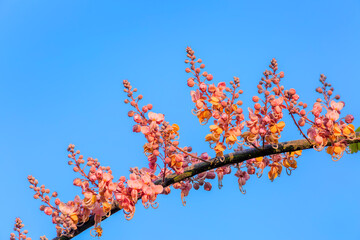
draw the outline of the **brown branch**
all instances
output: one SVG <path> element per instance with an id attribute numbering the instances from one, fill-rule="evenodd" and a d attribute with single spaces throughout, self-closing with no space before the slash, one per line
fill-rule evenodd
<path id="1" fill-rule="evenodd" d="M 227 165 L 244 162 L 245 161 L 253 158 L 288 152 L 291 152 L 299 150 L 304 150 L 313 148 L 313 145 L 305 139 L 297 140 L 279 143 L 275 149 L 273 145 L 265 145 L 263 149 L 256 149 L 254 148 L 232 153 L 225 155 L 222 159 L 218 158 L 219 157 L 208 160 L 208 162 L 201 162 L 186 168 L 184 173 L 178 175 L 174 174 L 171 174 L 166 177 L 164 182 L 162 177 L 154 182 L 156 184 L 160 184 L 164 187 L 166 187 L 201 173 Z M 94 218 L 92 215 L 87 222 L 82 225 L 78 227 L 74 234 L 74 237 L 78 235 L 90 227 L 94 226 Z M 348 143 L 353 143 L 360 142 L 360 132 L 356 132 L 356 138 L 351 140 L 347 140 Z M 114 205 L 111 211 L 111 215 L 121 210 L 119 207 Z M 67 240 L 72 238 L 67 237 L 63 236 L 54 238 L 53 240 Z M 331 145 L 331 142 L 328 142 L 327 146 Z M 107 219 L 107 217 L 103 217 L 103 220 Z"/>

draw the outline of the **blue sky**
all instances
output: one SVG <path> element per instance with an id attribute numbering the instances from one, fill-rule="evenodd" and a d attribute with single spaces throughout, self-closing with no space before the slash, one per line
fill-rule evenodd
<path id="1" fill-rule="evenodd" d="M 155 112 L 165 113 L 168 122 L 180 124 L 181 145 L 191 145 L 196 152 L 209 151 L 208 146 L 203 140 L 209 128 L 200 126 L 197 119 L 190 112 L 193 107 L 186 82 L 188 75 L 184 72 L 185 46 L 191 46 L 206 65 L 206 70 L 214 75 L 214 81 L 231 81 L 234 75 L 239 77 L 245 106 L 249 106 L 251 97 L 256 93 L 256 84 L 274 56 L 278 61 L 279 69 L 285 72 L 285 88 L 296 88 L 303 100 L 310 104 L 317 98 L 315 91 L 320 73 L 325 74 L 346 103 L 343 113 L 353 113 L 356 127 L 360 125 L 359 89 L 360 45 L 360 1 L 210 1 L 38 1 L 0 0 L 0 162 L 2 167 L 1 220 L 0 239 L 8 239 L 16 216 L 22 218 L 33 239 L 45 234 L 50 238 L 55 236 L 55 229 L 49 217 L 39 211 L 40 202 L 33 199 L 26 178 L 30 173 L 47 187 L 58 192 L 63 201 L 71 200 L 80 191 L 71 184 L 76 175 L 67 164 L 66 146 L 73 142 L 84 156 L 97 157 L 101 163 L 112 167 L 115 177 L 127 175 L 130 167 L 147 165 L 147 161 L 142 152 L 143 136 L 132 133 L 132 120 L 127 117 L 128 105 L 123 104 L 122 79 L 128 79 L 144 96 L 144 103 L 153 103 Z M 347 155 L 334 164 L 328 154 L 311 151 L 304 152 L 298 163 L 298 168 L 290 177 L 284 174 L 272 183 L 266 178 L 251 178 L 246 185 L 247 195 L 240 194 L 235 176 L 225 176 L 223 189 L 219 190 L 214 180 L 212 192 L 191 191 L 187 199 L 187 207 L 182 206 L 179 191 L 173 190 L 169 196 L 159 196 L 159 209 L 145 209 L 138 204 L 134 220 L 126 221 L 120 212 L 101 224 L 105 230 L 102 239 L 196 239 L 360 239 L 360 202 L 358 170 L 360 166 L 359 155 Z M 284 140 L 301 138 L 289 121 Z M 90 239 L 89 233 L 85 232 L 75 239 Z"/>

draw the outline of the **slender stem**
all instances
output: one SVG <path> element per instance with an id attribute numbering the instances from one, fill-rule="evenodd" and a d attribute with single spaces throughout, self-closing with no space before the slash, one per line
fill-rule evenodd
<path id="1" fill-rule="evenodd" d="M 284 95 L 278 83 L 277 86 L 280 92 L 284 98 L 285 102 L 286 105 L 290 115 L 291 115 L 292 118 L 295 124 L 299 130 L 300 132 L 303 136 L 308 142 L 310 145 L 311 143 L 310 141 L 302 131 L 300 127 L 297 123 L 292 113 L 289 108 L 287 101 L 287 99 Z"/>
<path id="2" fill-rule="evenodd" d="M 178 150 L 192 157 L 193 158 L 197 159 L 203 162 L 209 162 L 205 160 L 195 156 L 196 155 L 194 155 L 190 153 L 186 152 L 180 148 L 172 144 L 172 146 L 173 146 Z"/>

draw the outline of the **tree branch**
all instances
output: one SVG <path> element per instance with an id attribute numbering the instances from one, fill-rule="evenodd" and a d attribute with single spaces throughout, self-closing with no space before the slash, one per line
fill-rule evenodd
<path id="1" fill-rule="evenodd" d="M 274 145 L 266 145 L 261 149 L 256 149 L 254 148 L 232 153 L 226 155 L 222 158 L 217 157 L 211 159 L 207 162 L 201 162 L 186 168 L 184 173 L 178 175 L 176 174 L 171 174 L 166 177 L 164 182 L 162 177 L 155 181 L 154 183 L 158 185 L 160 184 L 164 187 L 166 187 L 201 173 L 209 170 L 218 168 L 226 165 L 244 162 L 245 161 L 254 158 L 276 154 L 295 151 L 300 150 L 304 150 L 313 148 L 313 145 L 305 139 L 301 140 L 297 140 L 279 143 L 276 149 Z M 73 238 L 94 225 L 94 218 L 92 215 L 87 222 L 80 226 L 78 228 L 75 232 L 73 237 L 67 237 L 63 236 L 54 238 L 53 240 L 68 240 Z M 351 140 L 347 140 L 348 143 L 353 143 L 360 142 L 360 132 L 356 132 L 356 138 Z M 114 205 L 111 210 L 111 215 L 121 210 L 118 206 Z M 331 146 L 331 142 L 328 142 L 327 146 Z M 103 220 L 108 219 L 104 215 Z"/>

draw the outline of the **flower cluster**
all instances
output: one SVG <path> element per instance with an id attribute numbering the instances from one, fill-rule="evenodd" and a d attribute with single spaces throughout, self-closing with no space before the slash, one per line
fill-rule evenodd
<path id="1" fill-rule="evenodd" d="M 141 94 L 134 98 L 134 93 L 137 92 L 137 88 L 133 89 L 129 81 L 125 80 L 123 82 L 124 88 L 124 92 L 126 92 L 128 97 L 125 101 L 125 103 L 130 103 L 131 106 L 135 108 L 135 111 L 129 111 L 128 116 L 133 118 L 135 124 L 133 127 L 133 132 L 141 132 L 145 137 L 147 141 L 143 147 L 145 155 L 147 156 L 149 163 L 149 168 L 154 174 L 159 169 L 165 179 L 165 175 L 174 172 L 178 174 L 182 173 L 186 167 L 193 162 L 193 159 L 203 160 L 201 158 L 197 158 L 195 155 L 190 153 L 192 149 L 191 147 L 186 147 L 180 148 L 178 140 L 179 138 L 179 126 L 175 124 L 170 125 L 165 119 L 164 115 L 160 113 L 147 112 L 152 109 L 152 105 L 148 104 L 140 107 L 138 102 L 143 98 Z M 163 162 L 163 167 L 159 166 L 158 161 L 159 159 Z M 167 171 L 169 167 L 172 171 Z"/>
<path id="2" fill-rule="evenodd" d="M 16 233 L 12 233 L 10 235 L 10 240 L 31 240 L 31 238 L 26 236 L 28 234 L 28 230 L 25 230 L 21 231 L 21 230 L 24 226 L 21 219 L 20 218 L 16 218 L 15 220 L 14 229 L 12 229 L 16 232 L 17 232 L 17 236 Z M 48 238 L 44 235 L 45 236 L 40 236 L 40 240 L 48 240 Z"/>
<path id="3" fill-rule="evenodd" d="M 151 205 L 153 208 L 157 208 L 158 204 L 155 202 L 157 195 L 163 193 L 163 187 L 160 185 L 155 185 L 153 182 L 155 176 L 145 169 L 138 170 L 138 168 L 132 168 L 131 171 L 130 178 L 127 182 L 127 188 L 124 184 L 125 180 L 124 176 L 120 178 L 115 194 L 115 198 L 120 207 L 124 210 L 126 219 L 129 220 L 132 218 L 135 212 L 135 205 L 140 198 L 143 204 L 146 209 Z"/>
<path id="4" fill-rule="evenodd" d="M 322 95 L 324 99 L 318 98 L 314 104 L 312 110 L 307 113 L 304 110 L 296 113 L 301 116 L 298 122 L 299 126 L 304 126 L 306 123 L 312 125 L 307 131 L 307 135 L 315 146 L 315 150 L 321 151 L 330 141 L 331 146 L 327 147 L 326 152 L 330 154 L 335 162 L 340 159 L 348 146 L 347 139 L 353 139 L 355 136 L 355 131 L 354 126 L 351 124 L 355 118 L 351 115 L 347 115 L 341 119 L 340 117 L 341 111 L 345 105 L 344 101 L 339 101 L 340 97 L 339 95 L 333 96 L 334 88 L 326 80 L 328 79 L 321 73 L 320 80 L 322 86 L 317 88 L 316 91 Z M 310 112 L 314 118 L 312 121 L 309 117 Z"/>
<path id="5" fill-rule="evenodd" d="M 79 173 L 82 177 L 74 179 L 73 184 L 76 186 L 81 187 L 83 198 L 76 196 L 73 200 L 66 203 L 62 202 L 57 198 L 54 200 L 54 204 L 51 203 L 52 198 L 57 196 L 57 192 L 53 192 L 49 197 L 50 190 L 46 189 L 44 185 L 38 186 L 38 180 L 31 176 L 28 177 L 31 187 L 35 192 L 34 198 L 39 199 L 47 205 L 40 205 L 40 210 L 45 212 L 45 214 L 52 216 L 52 220 L 56 227 L 58 236 L 66 235 L 67 236 L 72 236 L 74 232 L 80 225 L 88 220 L 90 216 L 94 216 L 95 224 L 91 232 L 91 235 L 100 237 L 102 234 L 101 221 L 104 216 L 108 217 L 111 213 L 112 207 L 116 205 L 124 211 L 126 219 L 130 220 L 133 216 L 135 212 L 135 204 L 140 198 L 146 208 L 150 204 L 154 207 L 156 204 L 155 200 L 158 194 L 162 193 L 163 189 L 162 185 L 156 185 L 152 182 L 156 177 L 147 169 L 138 170 L 137 168 L 131 169 L 130 179 L 128 180 L 123 176 L 116 182 L 113 181 L 113 176 L 110 167 L 101 166 L 97 159 L 89 158 L 85 161 L 79 150 L 75 151 L 75 146 L 71 143 L 68 148 L 69 154 L 68 156 L 71 160 L 67 163 L 74 166 L 73 171 Z"/>
<path id="6" fill-rule="evenodd" d="M 245 132 L 242 136 L 245 142 L 253 146 L 256 146 L 268 144 L 277 144 L 281 136 L 281 132 L 284 130 L 285 122 L 281 121 L 283 117 L 283 109 L 287 109 L 291 116 L 293 117 L 294 112 L 300 111 L 298 105 L 305 109 L 307 105 L 301 102 L 297 102 L 299 98 L 295 89 L 284 90 L 284 86 L 280 85 L 281 81 L 284 77 L 284 72 L 277 73 L 278 65 L 277 60 L 273 58 L 269 66 L 272 70 L 265 70 L 263 74 L 264 75 L 257 86 L 258 90 L 258 93 L 263 95 L 263 99 L 258 96 L 253 96 L 252 100 L 254 103 L 254 110 L 249 108 L 249 119 L 251 120 L 246 121 L 246 125 L 250 131 Z"/>
<path id="7" fill-rule="evenodd" d="M 288 112 L 303 137 L 318 150 L 323 150 L 327 146 L 327 152 L 337 161 L 348 147 L 347 141 L 355 137 L 352 114 L 340 119 L 340 114 L 345 104 L 338 95 L 332 97 L 334 89 L 326 80 L 325 76 L 321 74 L 320 81 L 323 85 L 315 90 L 324 97 L 315 102 L 312 109 L 306 113 L 307 104 L 300 101 L 295 89 L 286 90 L 281 81 L 284 77 L 284 72 L 278 72 L 278 62 L 273 58 L 269 66 L 271 70 L 265 70 L 257 87 L 259 96 L 252 96 L 253 108 L 248 108 L 249 119 L 245 121 L 240 94 L 244 93 L 240 89 L 240 80 L 236 76 L 227 86 L 225 82 L 209 84 L 213 79 L 212 75 L 204 71 L 205 66 L 190 47 L 187 47 L 186 72 L 193 75 L 186 81 L 188 86 L 195 89 L 190 92 L 191 98 L 195 105 L 192 113 L 196 115 L 201 125 L 205 125 L 211 120 L 210 133 L 205 136 L 205 140 L 215 152 L 217 160 L 224 161 L 224 152 L 232 148 L 236 151 L 242 151 L 246 148 L 261 150 L 267 144 L 276 149 L 286 124 L 283 120 L 284 111 Z M 127 113 L 135 123 L 132 128 L 133 132 L 142 133 L 146 140 L 143 149 L 148 161 L 148 167 L 139 169 L 138 167 L 131 168 L 129 178 L 122 176 L 115 182 L 110 167 L 102 166 L 97 159 L 83 157 L 72 143 L 67 147 L 69 163 L 80 176 L 73 181 L 73 185 L 81 188 L 82 196 L 76 196 L 73 201 L 63 202 L 59 200 L 57 192 L 52 192 L 43 185 L 39 186 L 38 181 L 32 175 L 28 176 L 30 187 L 35 192 L 34 198 L 43 201 L 40 210 L 51 217 L 56 227 L 58 237 L 64 235 L 71 237 L 78 228 L 93 216 L 95 224 L 90 235 L 100 237 L 102 234 L 101 221 L 117 207 L 123 210 L 126 219 L 130 220 L 134 217 L 136 203 L 141 200 L 144 207 L 159 207 L 156 201 L 158 194 L 170 194 L 170 187 L 154 184 L 159 182 L 166 183 L 166 177 L 172 174 L 183 174 L 186 168 L 210 160 L 208 153 L 196 154 L 190 146 L 179 147 L 179 125 L 166 122 L 164 114 L 152 112 L 152 104 L 140 106 L 139 101 L 143 99 L 142 95 L 136 95 L 137 89 L 132 87 L 129 81 L 123 80 L 124 91 L 127 95 L 126 103 L 131 105 L 133 109 Z M 246 194 L 244 187 L 251 175 L 262 176 L 265 169 L 268 169 L 268 178 L 272 181 L 281 175 L 284 168 L 289 176 L 297 167 L 297 159 L 302 153 L 300 149 L 289 153 L 283 153 L 249 159 L 244 162 L 220 167 L 214 170 L 210 170 L 174 183 L 173 187 L 180 190 L 183 204 L 191 189 L 197 190 L 201 187 L 208 192 L 212 189 L 211 179 L 218 178 L 218 187 L 221 188 L 223 177 L 233 172 L 238 181 L 240 192 Z M 18 234 L 11 233 L 10 240 L 26 239 L 27 230 L 21 232 L 22 222 L 18 217 L 14 229 Z M 305 135 L 302 129 L 308 123 L 310 127 Z M 311 112 L 313 120 L 308 117 Z M 45 236 L 41 240 L 47 240 Z"/>
<path id="8" fill-rule="evenodd" d="M 128 116 L 133 118 L 134 122 L 136 123 L 133 127 L 133 132 L 141 132 L 145 137 L 147 141 L 144 146 L 144 152 L 148 159 L 149 163 L 149 168 L 155 173 L 157 169 L 157 162 L 159 158 L 163 161 L 165 174 L 167 166 L 175 171 L 180 174 L 183 170 L 184 158 L 183 153 L 178 150 L 178 141 L 176 141 L 179 137 L 179 126 L 175 124 L 170 125 L 168 122 L 164 121 L 164 115 L 159 113 L 147 112 L 152 109 L 152 105 L 150 104 L 145 105 L 140 109 L 138 101 L 142 99 L 142 94 L 134 98 L 134 94 L 138 89 L 132 89 L 131 83 L 124 79 L 123 84 L 125 88 L 124 91 L 126 92 L 129 99 L 125 99 L 125 103 L 130 103 L 131 106 L 135 108 L 135 111 L 129 111 Z"/>
<path id="9" fill-rule="evenodd" d="M 181 191 L 181 199 L 184 206 L 186 205 L 185 197 L 189 194 L 190 191 L 193 187 L 195 190 L 199 190 L 201 186 L 202 188 L 203 186 L 204 190 L 209 191 L 213 188 L 210 182 L 206 181 L 206 179 L 213 179 L 217 176 L 216 175 L 214 170 L 210 170 L 199 174 L 193 177 L 190 177 L 183 181 L 174 184 L 173 187 L 176 189 L 180 189 Z M 202 161 L 206 161 L 210 159 L 210 156 L 206 153 L 202 153 L 199 157 L 194 159 L 193 157 L 189 156 L 188 155 L 185 159 L 189 162 L 188 163 L 194 164 L 198 163 Z M 220 179 L 219 184 L 221 181 Z M 198 160 L 201 159 L 203 160 Z"/>
<path id="10" fill-rule="evenodd" d="M 216 85 L 207 83 L 207 81 L 213 81 L 213 76 L 205 71 L 201 72 L 205 67 L 201 59 L 196 59 L 194 52 L 190 47 L 186 47 L 187 55 L 189 59 L 184 62 L 190 64 L 190 68 L 186 68 L 185 71 L 194 75 L 187 80 L 188 87 L 192 87 L 196 86 L 198 89 L 191 91 L 191 100 L 195 103 L 195 107 L 192 113 L 198 117 L 200 124 L 205 125 L 212 117 L 214 120 L 212 125 L 210 125 L 210 134 L 206 135 L 205 140 L 210 143 L 210 147 L 214 149 L 216 153 L 216 156 L 223 156 L 223 152 L 227 149 L 231 149 L 233 145 L 239 141 L 244 125 L 243 121 L 244 119 L 243 111 L 241 107 L 242 101 L 237 100 L 243 91 L 238 89 L 240 86 L 239 78 L 235 77 L 233 81 L 229 82 L 231 87 L 227 87 L 225 82 L 221 82 Z"/>
<path id="11" fill-rule="evenodd" d="M 22 240 L 31 240 L 31 238 L 30 237 L 26 237 L 26 235 L 28 232 L 28 230 L 21 230 L 24 226 L 21 219 L 16 217 L 14 227 L 14 231 L 17 232 L 18 236 L 17 237 L 15 233 L 11 233 L 10 236 L 10 240 L 17 240 L 15 239 Z"/>
<path id="12" fill-rule="evenodd" d="M 249 120 L 245 121 L 243 111 L 241 107 L 242 101 L 238 99 L 240 94 L 242 94 L 242 90 L 237 90 L 240 86 L 238 77 L 234 77 L 234 81 L 229 82 L 232 88 L 226 87 L 226 83 L 222 82 L 216 86 L 206 82 L 214 80 L 212 75 L 202 71 L 205 67 L 201 59 L 196 58 L 192 49 L 189 46 L 186 50 L 188 59 L 185 63 L 190 64 L 190 68 L 186 68 L 185 71 L 194 75 L 187 80 L 188 87 L 197 87 L 196 91 L 191 91 L 191 97 L 195 105 L 193 112 L 198 118 L 201 124 L 206 124 L 212 117 L 214 120 L 214 124 L 210 125 L 210 134 L 206 135 L 205 140 L 215 147 L 216 156 L 223 156 L 223 153 L 228 147 L 229 149 L 236 143 L 242 151 L 244 145 L 253 148 L 258 148 L 267 144 L 272 144 L 276 145 L 278 143 L 285 125 L 283 119 L 283 109 L 287 109 L 291 115 L 298 113 L 303 113 L 307 105 L 297 101 L 299 97 L 294 89 L 286 90 L 280 83 L 284 76 L 283 72 L 277 73 L 278 67 L 277 61 L 273 58 L 269 66 L 272 70 L 265 70 L 261 79 L 257 86 L 259 94 L 263 96 L 253 96 L 254 109 L 248 108 L 249 114 Z M 296 160 L 294 160 L 294 155 L 284 154 L 279 154 L 274 156 L 254 159 L 250 159 L 246 163 L 217 169 L 219 183 L 219 187 L 223 186 L 221 182 L 223 175 L 231 173 L 231 167 L 235 167 L 238 169 L 234 175 L 239 178 L 239 187 L 241 192 L 245 192 L 242 187 L 250 177 L 250 175 L 256 173 L 259 178 L 261 176 L 265 167 L 270 167 L 269 176 L 270 180 L 273 180 L 281 174 L 282 167 L 285 167 L 289 175 L 296 167 Z M 243 131 L 245 124 L 248 129 L 247 131 Z M 244 171 L 239 168 L 246 168 Z M 296 157 L 300 155 L 300 151 Z M 303 108 L 301 111 L 299 107 Z"/>

